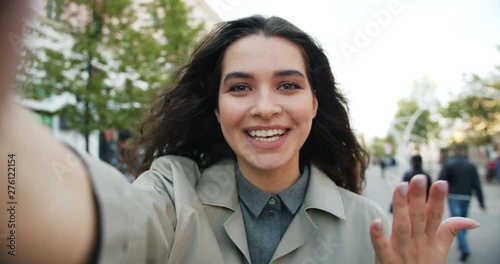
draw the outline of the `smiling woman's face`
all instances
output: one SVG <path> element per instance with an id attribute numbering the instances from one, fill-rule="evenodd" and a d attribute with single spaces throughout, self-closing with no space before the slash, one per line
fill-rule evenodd
<path id="1" fill-rule="evenodd" d="M 310 133 L 312 121 L 316 114 L 318 102 L 310 87 L 302 52 L 299 46 L 283 38 L 258 35 L 250 35 L 239 40 L 229 46 L 224 55 L 221 80 L 219 91 L 218 108 L 216 112 L 225 139 L 236 154 L 239 166 L 244 171 L 262 172 L 277 171 L 286 173 L 285 175 L 297 176 L 299 171 L 299 151 Z"/>

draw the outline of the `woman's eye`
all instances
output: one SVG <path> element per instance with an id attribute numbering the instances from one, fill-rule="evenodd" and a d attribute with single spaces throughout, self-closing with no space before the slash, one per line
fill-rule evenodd
<path id="1" fill-rule="evenodd" d="M 294 83 L 286 82 L 288 83 L 282 83 L 279 88 L 279 89 L 284 90 L 293 90 L 300 89 L 302 88 L 298 85 Z"/>
<path id="2" fill-rule="evenodd" d="M 239 92 L 248 91 L 249 89 L 250 88 L 245 85 L 239 84 L 233 86 L 231 86 L 229 90 L 231 92 Z"/>

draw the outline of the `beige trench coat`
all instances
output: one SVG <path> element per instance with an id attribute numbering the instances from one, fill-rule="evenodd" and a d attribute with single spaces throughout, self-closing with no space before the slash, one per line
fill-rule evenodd
<path id="1" fill-rule="evenodd" d="M 154 161 L 150 169 L 138 178 L 133 184 L 129 184 L 122 175 L 113 168 L 100 161 L 82 155 L 92 180 L 99 217 L 99 238 L 98 263 L 250 263 L 249 253 L 243 217 L 238 198 L 233 161 L 222 162 L 205 170 L 201 174 L 195 162 L 186 158 L 175 156 L 164 156 Z M 297 213 L 272 257 L 272 263 L 374 263 L 374 251 L 371 245 L 369 231 L 370 222 L 377 217 L 383 220 L 385 230 L 390 230 L 388 219 L 381 208 L 365 198 L 337 186 L 323 173 L 312 165 L 309 185 L 303 204 Z"/>

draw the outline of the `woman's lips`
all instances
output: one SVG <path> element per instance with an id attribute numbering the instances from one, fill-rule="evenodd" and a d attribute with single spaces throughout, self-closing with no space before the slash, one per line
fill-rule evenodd
<path id="1" fill-rule="evenodd" d="M 283 129 L 261 129 L 257 130 L 251 130 L 247 131 L 247 137 L 249 141 L 255 148 L 262 149 L 270 150 L 279 148 L 285 143 L 289 130 Z"/>

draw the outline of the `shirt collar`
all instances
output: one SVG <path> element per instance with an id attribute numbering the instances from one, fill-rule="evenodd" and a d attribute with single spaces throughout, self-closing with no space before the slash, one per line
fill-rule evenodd
<path id="1" fill-rule="evenodd" d="M 237 180 L 238 195 L 241 200 L 249 210 L 255 217 L 259 216 L 269 200 L 273 195 L 262 191 L 253 185 L 244 178 L 239 170 L 238 166 L 235 166 L 235 172 Z M 309 170 L 308 166 L 304 166 L 302 173 L 296 182 L 291 186 L 285 190 L 277 194 L 278 197 L 290 213 L 294 215 L 302 204 L 307 190 L 309 179 Z"/>
<path id="2" fill-rule="evenodd" d="M 295 214 L 302 204 L 304 200 L 307 190 L 309 179 L 309 175 L 310 175 L 308 166 L 304 166 L 302 174 L 299 178 L 292 186 L 281 192 L 278 195 L 283 202 L 290 213 Z"/>
<path id="3" fill-rule="evenodd" d="M 239 201 L 237 183 L 237 178 L 235 174 L 235 160 L 223 160 L 203 171 L 202 176 L 196 185 L 196 189 L 202 204 L 221 207 L 229 209 L 235 212 L 240 205 Z M 349 192 L 339 187 L 320 170 L 314 164 L 309 164 L 309 177 L 306 194 L 301 207 L 305 210 L 314 209 L 318 209 L 329 213 L 342 219 L 346 218 L 341 192 Z"/>

